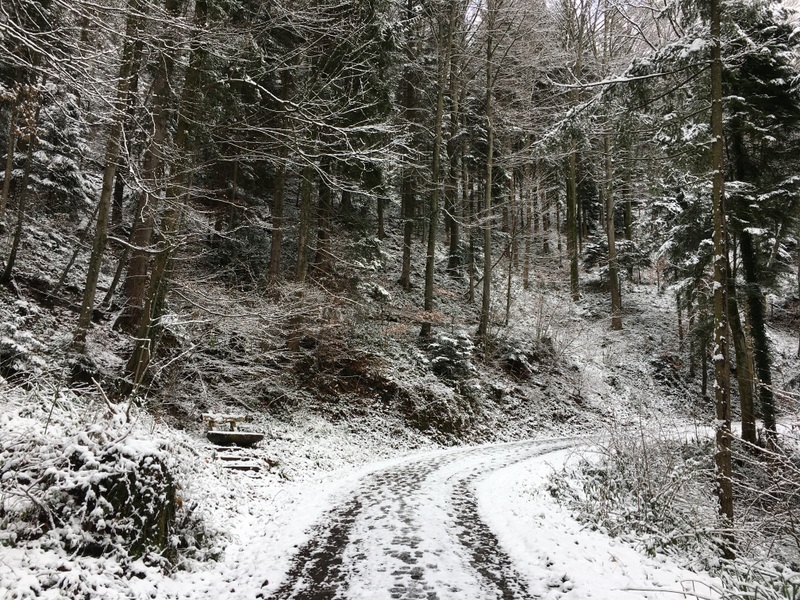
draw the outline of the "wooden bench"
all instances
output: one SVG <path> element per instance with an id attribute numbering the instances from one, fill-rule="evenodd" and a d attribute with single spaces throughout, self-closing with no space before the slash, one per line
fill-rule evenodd
<path id="1" fill-rule="evenodd" d="M 237 427 L 240 423 L 253 421 L 251 417 L 247 415 L 211 413 L 205 413 L 201 415 L 206 427 L 206 431 L 216 430 L 221 426 L 227 425 L 229 427 L 229 431 L 236 431 Z"/>

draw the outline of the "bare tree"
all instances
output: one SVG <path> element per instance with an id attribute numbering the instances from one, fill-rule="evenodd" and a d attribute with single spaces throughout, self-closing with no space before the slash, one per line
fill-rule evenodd
<path id="1" fill-rule="evenodd" d="M 437 49 L 436 108 L 434 120 L 434 137 L 432 163 L 432 183 L 428 219 L 428 238 L 426 262 L 424 301 L 424 311 L 429 315 L 433 310 L 433 292 L 435 269 L 435 256 L 439 215 L 439 200 L 441 189 L 441 160 L 443 133 L 444 100 L 449 77 L 453 47 L 454 29 L 458 20 L 464 17 L 456 14 L 456 0 L 452 0 L 447 5 L 448 11 L 434 16 L 438 40 Z M 420 335 L 427 336 L 431 335 L 432 322 L 427 319 L 423 322 Z"/>
<path id="2" fill-rule="evenodd" d="M 128 0 L 125 32 L 118 77 L 116 95 L 113 105 L 104 158 L 105 164 L 95 232 L 78 323 L 74 339 L 74 348 L 79 352 L 84 352 L 86 339 L 94 308 L 94 301 L 107 239 L 108 222 L 115 175 L 120 155 L 122 127 L 131 87 L 131 79 L 138 70 L 136 46 L 140 33 L 143 4 L 141 0 Z"/>
<path id="3" fill-rule="evenodd" d="M 176 61 L 175 48 L 181 45 L 174 40 L 168 40 L 163 36 L 157 36 L 151 47 L 151 59 L 155 65 L 155 73 L 151 87 L 152 91 L 151 125 L 142 162 L 141 175 L 141 189 L 134 212 L 131 239 L 132 250 L 123 287 L 126 303 L 122 313 L 117 319 L 115 326 L 128 333 L 136 332 L 146 318 L 144 309 L 151 250 L 150 246 L 164 186 L 163 181 L 167 158 L 165 152 L 167 137 L 168 116 L 171 109 L 171 91 L 174 85 L 173 76 Z M 166 14 L 175 22 L 178 17 L 179 0 L 166 0 L 164 8 Z"/>

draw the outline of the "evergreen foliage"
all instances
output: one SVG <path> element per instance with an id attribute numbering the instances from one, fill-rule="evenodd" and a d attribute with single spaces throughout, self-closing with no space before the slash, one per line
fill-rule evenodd
<path id="1" fill-rule="evenodd" d="M 293 411 L 308 403 L 335 417 L 383 410 L 448 444 L 518 409 L 518 391 L 573 378 L 553 395 L 567 407 L 550 413 L 564 423 L 594 393 L 592 379 L 565 367 L 580 318 L 597 313 L 596 293 L 611 291 L 611 310 L 602 309 L 615 330 L 634 317 L 616 285 L 589 287 L 580 278 L 595 268 L 604 284 L 619 280 L 626 295 L 645 278 L 678 300 L 680 334 L 689 347 L 642 361 L 707 419 L 708 367 L 724 367 L 726 330 L 717 300 L 730 293 L 729 312 L 748 311 L 744 327 L 738 327 L 737 361 L 754 359 L 769 450 L 780 450 L 777 415 L 788 410 L 775 380 L 767 294 L 796 294 L 800 204 L 800 41 L 794 12 L 768 0 L 723 0 L 721 37 L 712 36 L 710 6 L 691 0 L 655 2 L 404 0 L 163 0 L 3 0 L 0 15 L 0 171 L 4 188 L 0 213 L 1 291 L 22 302 L 0 324 L 0 378 L 28 385 L 46 372 L 38 351 L 50 346 L 75 380 L 94 381 L 147 408 L 152 398 L 181 395 L 163 411 L 184 416 L 203 409 L 219 390 L 251 412 Z M 19 538 L 68 530 L 64 506 L 86 537 L 60 541 L 78 553 L 130 550 L 133 557 L 162 552 L 172 561 L 180 544 L 169 537 L 176 483 L 162 451 L 133 459 L 94 428 L 42 462 L 62 461 L 77 479 L 58 483 L 31 464 L 0 469 L 2 482 L 36 482 L 33 505 L 20 512 Z M 665 496 L 642 492 L 640 474 L 585 464 L 586 487 L 572 494 L 600 498 L 598 527 L 619 531 L 630 521 L 645 534 L 656 512 L 673 531 L 647 540 L 649 553 L 672 548 L 688 530 Z M 79 323 L 73 340 L 41 340 L 25 331 L 39 315 L 21 299 L 31 297 L 57 319 Z M 713 134 L 710 73 L 719 40 L 722 57 L 723 136 Z M 564 338 L 552 334 L 545 307 L 554 297 L 564 304 Z M 683 459 L 671 465 L 677 478 L 695 472 L 694 451 L 675 447 Z M 542 302 L 536 319 L 513 323 L 535 293 Z M 476 381 L 484 371 L 507 377 L 508 389 Z M 609 508 L 615 498 L 634 508 L 618 521 Z M 513 326 L 527 327 L 519 342 L 505 336 Z M 711 165 L 724 140 L 724 170 Z M 77 218 L 90 214 L 93 222 L 73 232 Z M 76 239 L 70 257 L 61 252 L 65 239 Z M 552 292 L 569 282 L 569 300 Z"/>

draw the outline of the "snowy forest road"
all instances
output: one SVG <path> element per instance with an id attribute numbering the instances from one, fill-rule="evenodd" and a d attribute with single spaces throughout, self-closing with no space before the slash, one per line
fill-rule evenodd
<path id="1" fill-rule="evenodd" d="M 497 536 L 481 516 L 475 487 L 479 481 L 503 468 L 578 445 L 581 438 L 562 438 L 553 440 L 521 442 L 463 449 L 421 458 L 366 475 L 349 497 L 325 515 L 307 543 L 299 549 L 284 580 L 275 592 L 266 597 L 278 600 L 360 600 L 375 599 L 478 600 L 487 599 L 520 600 L 539 597 L 519 573 Z M 549 587 L 559 587 L 565 584 L 559 576 L 550 578 Z"/>

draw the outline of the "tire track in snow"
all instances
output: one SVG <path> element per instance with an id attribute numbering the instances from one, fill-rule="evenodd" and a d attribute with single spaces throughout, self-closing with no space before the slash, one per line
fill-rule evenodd
<path id="1" fill-rule="evenodd" d="M 299 600 L 331 600 L 337 597 L 338 590 L 347 590 L 347 582 L 342 571 L 342 561 L 341 550 L 348 542 L 349 534 L 361 506 L 359 500 L 355 499 L 341 508 L 328 514 L 329 524 L 322 530 L 322 534 L 301 548 L 295 557 L 294 564 L 288 575 L 288 580 L 276 593 L 275 598 L 291 598 Z"/>
<path id="2" fill-rule="evenodd" d="M 446 600 L 468 597 L 472 600 L 526 600 L 534 597 L 510 558 L 503 550 L 497 537 L 480 517 L 475 489 L 475 482 L 499 469 L 524 460 L 574 446 L 576 438 L 473 448 L 426 457 L 370 474 L 364 478 L 349 500 L 329 512 L 315 529 L 309 541 L 299 549 L 284 582 L 270 598 L 277 600 L 368 600 L 383 598 L 394 600 Z"/>

